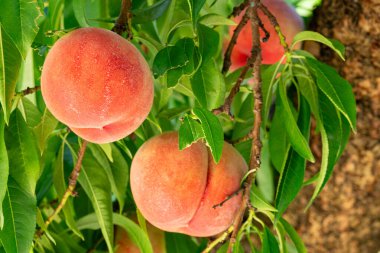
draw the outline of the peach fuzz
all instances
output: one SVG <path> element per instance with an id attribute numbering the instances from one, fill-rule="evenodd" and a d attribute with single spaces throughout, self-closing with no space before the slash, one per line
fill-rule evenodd
<path id="1" fill-rule="evenodd" d="M 232 198 L 221 207 L 213 208 L 213 206 L 220 203 L 227 197 L 239 189 L 241 180 L 248 169 L 247 165 L 241 155 L 229 143 L 224 143 L 222 157 L 219 163 L 215 164 L 211 154 L 204 143 L 198 141 L 180 152 L 178 145 L 178 133 L 170 132 L 152 138 L 143 144 L 136 154 L 132 162 L 130 179 L 132 192 L 137 206 L 146 219 L 155 226 L 166 231 L 177 232 L 199 237 L 206 237 L 215 235 L 227 229 L 233 221 L 241 202 L 241 194 Z"/>
<path id="2" fill-rule="evenodd" d="M 283 0 L 262 0 L 261 2 L 269 9 L 276 18 L 280 26 L 281 30 L 286 38 L 286 42 L 290 44 L 296 34 L 304 29 L 303 19 L 298 15 L 293 7 L 289 5 Z M 262 64 L 273 64 L 279 61 L 284 54 L 284 50 L 280 42 L 279 36 L 270 22 L 267 16 L 263 14 L 261 10 L 258 10 L 259 17 L 262 21 L 265 28 L 271 34 L 267 42 L 261 42 L 262 52 Z M 235 46 L 232 52 L 231 59 L 232 64 L 230 69 L 234 70 L 245 65 L 249 56 L 251 55 L 252 41 L 252 31 L 250 21 L 244 27 L 240 33 Z M 237 17 L 233 20 L 238 24 L 246 11 L 244 11 Z M 233 32 L 236 27 L 230 27 L 229 32 L 231 38 Z M 265 33 L 260 28 L 260 34 L 261 38 L 265 37 Z"/>
<path id="3" fill-rule="evenodd" d="M 115 244 L 117 247 L 114 253 L 141 253 L 138 247 L 129 237 L 127 233 L 123 228 L 117 227 L 115 233 Z M 154 253 L 166 253 L 165 239 L 165 235 L 163 231 L 153 226 L 147 222 L 146 226 L 148 234 Z M 137 223 L 137 219 L 134 215 L 131 219 Z"/>
<path id="4" fill-rule="evenodd" d="M 42 95 L 48 108 L 55 117 L 66 125 L 79 136 L 94 143 L 104 143 L 116 141 L 128 135 L 138 128 L 148 115 L 153 103 L 153 78 L 148 64 L 135 46 L 120 36 L 110 31 L 99 28 L 80 28 L 65 35 L 56 42 L 47 55 L 43 68 L 41 78 Z"/>

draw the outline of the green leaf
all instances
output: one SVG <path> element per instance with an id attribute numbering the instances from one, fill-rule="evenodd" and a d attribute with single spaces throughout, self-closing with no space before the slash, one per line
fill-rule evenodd
<path id="1" fill-rule="evenodd" d="M 308 142 L 302 134 L 299 128 L 298 128 L 292 112 L 289 103 L 286 91 L 286 86 L 284 82 L 280 82 L 279 88 L 280 102 L 277 106 L 282 106 L 284 114 L 281 115 L 289 138 L 289 140 L 295 151 L 303 157 L 312 162 L 316 161 L 310 149 Z"/>
<path id="2" fill-rule="evenodd" d="M 72 0 L 74 14 L 77 21 L 81 27 L 90 27 L 90 26 L 87 19 L 85 9 L 86 11 L 86 0 Z"/>
<path id="3" fill-rule="evenodd" d="M 251 189 L 250 200 L 253 206 L 259 210 L 264 210 L 272 212 L 277 212 L 277 209 L 270 204 L 266 201 L 263 195 L 257 187 L 256 185 L 253 185 Z"/>
<path id="4" fill-rule="evenodd" d="M 6 128 L 5 137 L 9 160 L 10 170 L 10 174 L 17 183 L 19 185 L 27 192 L 34 196 L 35 192 L 36 183 L 40 174 L 40 167 L 38 150 L 35 138 L 31 131 L 27 126 L 20 112 L 17 109 L 11 116 L 9 126 Z"/>
<path id="5" fill-rule="evenodd" d="M 293 39 L 293 41 L 291 47 L 292 49 L 297 43 L 308 40 L 319 42 L 329 47 L 337 53 L 340 57 L 340 58 L 344 60 L 345 48 L 343 44 L 342 44 L 338 41 L 333 39 L 329 39 L 325 37 L 319 33 L 311 31 L 305 31 L 298 33 Z"/>
<path id="6" fill-rule="evenodd" d="M 184 118 L 183 122 L 179 130 L 179 149 L 182 150 L 188 147 L 193 143 L 198 141 L 199 139 L 204 138 L 204 135 L 201 124 L 199 123 L 195 120 L 186 115 Z"/>
<path id="7" fill-rule="evenodd" d="M 27 98 L 25 97 L 23 97 L 20 101 L 18 105 L 18 107 L 24 118 L 27 124 L 30 128 L 34 128 L 39 124 L 40 124 L 42 116 L 41 112 L 40 112 L 35 104 Z"/>
<path id="8" fill-rule="evenodd" d="M 9 118 L 12 104 L 12 100 L 14 96 L 16 86 L 16 82 L 18 78 L 21 66 L 22 57 L 16 46 L 11 39 L 4 30 L 2 25 L 0 21 L 0 100 L 2 107 L 4 111 L 4 117 L 7 124 Z M 10 1 L 1 1 L 0 6 L 6 2 Z M 5 13 L 4 11 L 0 13 Z"/>
<path id="9" fill-rule="evenodd" d="M 111 144 L 112 151 L 113 161 L 111 164 L 112 173 L 115 181 L 115 184 L 116 194 L 120 207 L 123 207 L 125 203 L 126 193 L 129 180 L 129 166 L 121 151 L 117 148 L 115 144 Z M 122 211 L 122 208 L 119 210 Z"/>
<path id="10" fill-rule="evenodd" d="M 287 160 L 284 168 L 281 173 L 280 177 L 275 201 L 278 212 L 276 215 L 276 219 L 279 219 L 283 213 L 294 199 L 302 187 L 304 178 L 306 163 L 305 159 L 298 154 L 293 148 L 290 148 Z M 298 119 L 298 126 L 300 129 L 302 134 L 307 141 L 309 139 L 310 125 L 310 109 L 308 105 L 303 97 L 301 97 L 301 104 L 300 111 Z"/>
<path id="11" fill-rule="evenodd" d="M 345 118 L 341 117 L 341 115 L 334 105 L 331 102 L 321 91 L 319 97 L 319 104 L 323 113 L 321 116 L 321 120 L 318 125 L 320 129 L 322 140 L 322 159 L 321 168 L 318 177 L 316 187 L 313 194 L 308 206 L 308 208 L 321 191 L 331 176 L 335 165 L 343 151 L 346 144 L 349 138 L 350 131 L 349 130 L 349 125 Z"/>
<path id="12" fill-rule="evenodd" d="M 159 51 L 155 57 L 153 63 L 153 68 L 152 66 L 153 73 L 155 77 L 156 78 L 166 73 L 167 71 L 175 69 L 182 67 L 184 67 L 188 62 L 189 61 L 185 52 L 182 47 L 174 46 L 168 46 Z"/>
<path id="13" fill-rule="evenodd" d="M 133 23 L 138 24 L 147 23 L 155 20 L 162 16 L 169 6 L 171 2 L 171 0 L 162 0 L 157 2 L 150 6 L 143 9 L 132 10 L 133 17 L 132 20 Z"/>
<path id="14" fill-rule="evenodd" d="M 0 232 L 0 244 L 2 244 L 5 250 L 5 252 L 20 253 L 30 252 L 32 245 L 36 224 L 36 211 L 37 211 L 35 194 L 28 192 L 27 185 L 18 184 L 14 179 L 15 173 L 11 173 L 8 179 L 8 189 L 5 196 L 3 204 L 4 219 L 5 221 L 3 229 Z"/>
<path id="15" fill-rule="evenodd" d="M 272 100 L 274 93 L 275 95 L 275 90 L 274 88 L 276 83 L 278 83 L 277 74 L 283 69 L 283 65 L 281 64 L 282 60 L 278 62 L 280 63 L 274 64 L 263 70 L 262 71 L 262 94 L 263 104 L 262 113 L 263 121 L 262 125 L 266 127 L 270 109 L 273 101 Z"/>
<path id="16" fill-rule="evenodd" d="M 205 4 L 206 0 L 187 0 L 187 1 L 189 5 L 191 16 L 191 18 L 193 22 L 193 24 L 196 24 L 197 18 L 198 20 L 199 13 L 204 4 Z"/>
<path id="17" fill-rule="evenodd" d="M 318 87 L 322 90 L 324 94 L 328 97 L 338 110 L 346 117 L 350 124 L 353 131 L 356 131 L 356 106 L 354 94 L 353 94 L 351 85 L 336 72 L 336 70 L 329 66 L 311 58 L 307 58 L 308 64 L 312 67 L 315 72 Z"/>
<path id="18" fill-rule="evenodd" d="M 271 124 L 269 134 L 269 146 L 270 158 L 273 165 L 276 170 L 281 173 L 284 166 L 283 167 L 284 162 L 287 158 L 289 147 L 289 142 L 287 138 L 287 135 L 283 128 L 283 120 L 281 115 L 285 114 L 283 106 L 276 106 L 273 118 Z M 278 101 L 277 104 L 281 102 Z M 276 99 L 279 100 L 279 97 Z"/>
<path id="19" fill-rule="evenodd" d="M 5 124 L 5 123 L 2 110 L 0 110 L 0 230 L 2 230 L 4 225 L 4 218 L 2 205 L 7 189 L 7 184 L 9 172 L 9 165 L 7 149 L 6 149 L 4 136 Z"/>
<path id="20" fill-rule="evenodd" d="M 0 22 L 3 29 L 9 36 L 13 42 L 16 46 L 23 58 L 25 58 L 28 50 L 38 32 L 39 28 L 38 23 L 40 18 L 43 17 L 42 11 L 37 1 L 23 0 L 2 0 L 0 3 Z"/>
<path id="21" fill-rule="evenodd" d="M 218 119 L 215 115 L 208 111 L 202 108 L 194 108 L 193 113 L 197 116 L 201 123 L 202 129 L 205 136 L 206 145 L 210 147 L 215 163 L 217 163 L 220 161 L 222 153 L 224 141 L 224 136 L 222 127 Z"/>
<path id="22" fill-rule="evenodd" d="M 229 19 L 224 16 L 214 13 L 210 13 L 201 17 L 198 22 L 204 25 L 209 26 L 224 26 L 222 25 L 233 26 L 237 24 L 233 21 L 234 20 Z"/>
<path id="23" fill-rule="evenodd" d="M 106 143 L 102 144 L 98 144 L 99 146 L 103 151 L 106 155 L 109 161 L 112 162 L 113 162 L 112 151 L 111 143 Z"/>
<path id="24" fill-rule="evenodd" d="M 166 242 L 167 253 L 180 253 L 178 252 L 185 253 L 192 253 L 197 252 L 198 248 L 194 241 L 188 236 L 182 234 L 170 233 L 165 233 L 165 237 L 167 244 Z"/>
<path id="25" fill-rule="evenodd" d="M 51 134 L 58 124 L 58 120 L 53 116 L 47 108 L 45 108 L 45 110 L 42 116 L 40 123 L 34 128 L 34 132 L 37 138 L 37 141 L 40 152 L 42 154 L 45 148 L 46 143 L 49 136 Z"/>
<path id="26" fill-rule="evenodd" d="M 285 219 L 281 218 L 280 218 L 279 222 L 281 223 L 287 233 L 294 244 L 296 248 L 298 253 L 307 253 L 307 250 L 301 238 L 298 234 L 297 232 Z"/>
<path id="27" fill-rule="evenodd" d="M 58 197 L 60 202 L 67 188 L 67 185 L 65 181 L 64 164 L 63 157 L 64 159 L 64 143 L 63 141 L 59 150 L 57 157 L 53 165 L 54 170 L 53 179 L 54 187 L 57 192 Z M 85 239 L 82 234 L 79 230 L 76 225 L 75 218 L 75 213 L 72 202 L 72 199 L 69 198 L 63 208 L 63 212 L 65 217 L 65 221 L 69 228 L 78 236 L 83 240 Z"/>
<path id="28" fill-rule="evenodd" d="M 203 64 L 208 62 L 210 60 L 218 53 L 219 43 L 219 33 L 212 29 L 207 26 L 200 24 L 198 24 L 198 29 L 199 43 L 200 53 L 202 57 L 202 60 Z"/>
<path id="29" fill-rule="evenodd" d="M 142 253 L 153 253 L 152 247 L 149 240 L 148 236 L 144 232 L 136 223 L 126 217 L 116 213 L 113 213 L 113 222 L 117 225 L 124 229 L 128 234 L 129 238 L 131 239 L 134 244 L 138 246 Z M 82 230 L 85 229 L 89 229 L 96 230 L 100 228 L 96 215 L 96 214 L 92 213 L 81 218 L 77 223 L 78 227 Z"/>
<path id="30" fill-rule="evenodd" d="M 232 138 L 230 138 L 234 141 L 242 138 L 248 134 L 253 127 L 254 118 L 253 109 L 253 104 L 254 100 L 251 92 L 246 98 L 242 104 L 240 109 L 237 115 L 236 114 L 236 119 L 240 119 L 235 124 L 232 133 Z"/>
<path id="31" fill-rule="evenodd" d="M 262 138 L 261 161 L 260 171 L 259 169 L 257 172 L 256 179 L 258 187 L 263 194 L 265 200 L 266 200 L 271 203 L 273 203 L 275 195 L 276 188 L 275 183 L 274 172 L 270 162 L 270 154 L 269 150 L 268 139 L 266 138 Z"/>
<path id="32" fill-rule="evenodd" d="M 211 110 L 218 107 L 223 103 L 225 95 L 225 86 L 224 79 L 222 75 L 218 69 L 215 61 L 209 61 L 208 63 L 204 63 L 198 70 L 191 79 L 191 86 L 194 94 L 201 105 L 205 108 Z"/>
<path id="33" fill-rule="evenodd" d="M 262 253 L 280 253 L 278 243 L 275 237 L 266 226 L 264 229 L 262 244 Z"/>
<path id="34" fill-rule="evenodd" d="M 108 179 L 108 175 L 103 167 L 98 163 L 96 159 L 88 149 L 84 156 L 82 164 L 82 170 L 79 176 L 78 180 L 80 184 L 83 188 L 89 198 L 90 199 L 94 209 L 104 238 L 108 248 L 109 252 L 113 252 L 113 232 L 112 209 L 111 191 L 111 187 L 110 183 Z"/>

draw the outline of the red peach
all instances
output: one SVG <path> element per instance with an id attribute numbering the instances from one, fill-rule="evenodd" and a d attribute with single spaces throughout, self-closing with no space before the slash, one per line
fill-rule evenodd
<path id="1" fill-rule="evenodd" d="M 232 198 L 221 206 L 213 209 L 213 206 L 220 203 L 233 193 L 239 189 L 241 181 L 248 168 L 242 156 L 228 143 L 224 143 L 222 157 L 219 163 L 215 164 L 211 154 L 204 143 L 198 142 L 181 151 L 178 147 L 178 135 L 175 131 L 154 137 L 143 144 L 136 154 L 132 162 L 130 182 L 133 196 L 137 206 L 146 219 L 155 226 L 163 230 L 187 234 L 193 236 L 205 237 L 215 235 L 227 229 L 232 223 L 241 202 L 241 194 Z"/>
<path id="2" fill-rule="evenodd" d="M 289 5 L 283 0 L 262 0 L 261 2 L 269 9 L 276 18 L 284 35 L 285 35 L 287 43 L 291 43 L 293 38 L 296 34 L 304 29 L 303 19 L 298 15 L 293 7 Z M 258 12 L 259 16 L 262 21 L 265 28 L 270 34 L 269 40 L 261 43 L 262 51 L 262 64 L 273 64 L 279 61 L 284 54 L 284 49 L 280 42 L 279 37 L 266 15 L 265 15 L 259 10 Z M 244 27 L 240 33 L 235 46 L 232 52 L 231 59 L 232 62 L 231 69 L 234 70 L 245 65 L 249 56 L 251 55 L 252 41 L 252 31 L 250 21 Z M 239 23 L 245 11 L 233 20 L 238 24 Z M 230 27 L 229 33 L 231 37 L 235 28 L 236 27 Z M 260 34 L 261 38 L 265 37 L 264 33 L 260 28 Z"/>
<path id="3" fill-rule="evenodd" d="M 135 46 L 120 36 L 108 30 L 97 28 L 81 28 L 67 34 L 58 40 L 51 49 L 46 58 L 42 71 L 41 82 L 42 94 L 48 108 L 56 118 L 69 126 L 78 136 L 95 143 L 104 143 L 118 140 L 128 135 L 138 128 L 148 115 L 153 102 L 153 80 L 151 72 L 147 63 Z"/>

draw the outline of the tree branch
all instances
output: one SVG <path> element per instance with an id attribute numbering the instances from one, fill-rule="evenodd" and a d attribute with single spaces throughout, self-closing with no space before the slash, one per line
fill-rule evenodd
<path id="1" fill-rule="evenodd" d="M 244 2 L 237 6 L 233 8 L 232 13 L 228 16 L 230 17 L 234 17 L 240 15 L 241 12 L 245 9 L 246 9 L 249 3 L 249 0 L 245 0 Z"/>
<path id="2" fill-rule="evenodd" d="M 53 220 L 55 217 L 62 209 L 65 205 L 70 196 L 75 195 L 74 189 L 75 189 L 77 182 L 77 180 L 81 170 L 82 162 L 88 142 L 85 140 L 83 140 L 82 145 L 78 152 L 78 159 L 76 164 L 72 172 L 71 173 L 69 180 L 69 184 L 59 204 L 52 214 L 51 214 L 45 222 L 45 227 L 47 228 Z M 41 232 L 40 235 L 42 234 Z"/>
<path id="3" fill-rule="evenodd" d="M 242 18 L 240 22 L 234 31 L 233 35 L 229 43 L 225 53 L 222 71 L 222 75 L 223 74 L 227 73 L 231 65 L 231 57 L 232 51 L 234 47 L 237 42 L 237 39 L 240 33 L 243 28 L 247 23 L 249 19 L 249 17 L 248 8 L 247 10 Z"/>
<path id="4" fill-rule="evenodd" d="M 130 10 L 132 5 L 131 0 L 122 0 L 121 5 L 120 13 L 118 17 L 112 30 L 113 31 L 120 35 L 122 35 L 124 31 L 125 32 L 127 33 L 127 39 L 131 40 L 133 38 L 131 22 L 132 16 L 132 14 Z"/>
<path id="5" fill-rule="evenodd" d="M 249 174 L 245 183 L 244 182 L 243 200 L 234 221 L 233 226 L 234 227 L 229 244 L 227 252 L 231 253 L 240 227 L 249 202 L 250 194 L 250 189 L 254 181 L 256 173 L 260 166 L 261 146 L 260 133 L 262 100 L 261 89 L 261 77 L 260 73 L 261 57 L 261 52 L 259 28 L 260 28 L 258 13 L 258 4 L 260 4 L 260 0 L 251 0 L 251 4 L 255 6 L 249 8 L 251 17 L 252 35 L 253 41 L 252 56 L 256 55 L 253 70 L 253 74 L 254 78 L 253 83 L 254 105 L 253 111 L 254 113 L 254 126 L 251 132 L 252 139 L 251 156 L 249 166 L 249 170 L 254 172 Z"/>

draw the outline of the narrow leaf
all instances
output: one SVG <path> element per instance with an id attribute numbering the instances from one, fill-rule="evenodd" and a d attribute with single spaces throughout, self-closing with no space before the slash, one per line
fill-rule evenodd
<path id="1" fill-rule="evenodd" d="M 4 111 L 4 117 L 7 124 L 9 118 L 12 104 L 12 100 L 14 96 L 17 78 L 18 78 L 21 65 L 22 58 L 20 53 L 11 39 L 4 30 L 1 21 L 0 24 L 0 100 L 2 107 Z M 0 6 L 6 2 L 10 1 L 1 1 Z M 6 13 L 5 11 L 0 13 Z"/>
<path id="2" fill-rule="evenodd" d="M 0 110 L 0 230 L 2 230 L 4 225 L 4 218 L 2 205 L 7 189 L 7 184 L 9 172 L 9 166 L 8 155 L 7 150 L 5 145 L 4 132 L 5 122 L 3 117 L 4 117 L 2 110 Z"/>
<path id="3" fill-rule="evenodd" d="M 313 162 L 315 161 L 314 157 L 310 149 L 308 142 L 302 134 L 300 130 L 297 125 L 290 107 L 286 91 L 286 86 L 284 82 L 281 82 L 279 88 L 280 102 L 277 106 L 283 106 L 284 114 L 282 115 L 282 119 L 289 138 L 289 140 L 292 146 L 298 154 L 310 161 Z"/>
<path id="4" fill-rule="evenodd" d="M 280 252 L 277 240 L 267 227 L 264 228 L 264 229 L 262 245 L 262 253 L 280 253 Z"/>
<path id="5" fill-rule="evenodd" d="M 306 164 L 306 160 L 302 157 L 292 148 L 291 148 L 289 152 L 287 160 L 284 168 L 281 173 L 280 177 L 275 201 L 278 212 L 276 215 L 276 219 L 279 219 L 283 213 L 289 205 L 294 199 L 302 187 L 304 178 Z M 310 139 L 309 138 L 310 126 L 310 110 L 309 106 L 303 97 L 301 97 L 301 104 L 300 111 L 298 119 L 298 126 L 306 140 Z"/>
<path id="6" fill-rule="evenodd" d="M 307 253 L 307 251 L 306 247 L 303 242 L 301 237 L 299 236 L 297 232 L 285 219 L 281 218 L 280 217 L 280 222 L 284 228 L 287 233 L 294 244 L 296 248 L 298 253 Z"/>
<path id="7" fill-rule="evenodd" d="M 292 49 L 297 43 L 308 40 L 312 41 L 316 41 L 321 43 L 329 47 L 335 51 L 340 57 L 340 58 L 344 60 L 345 48 L 343 44 L 342 44 L 338 41 L 333 39 L 329 39 L 325 37 L 321 34 L 316 32 L 310 31 L 304 31 L 299 33 L 293 38 L 292 47 L 291 45 Z"/>
<path id="8" fill-rule="evenodd" d="M 51 134 L 58 124 L 58 120 L 53 116 L 47 108 L 45 108 L 45 110 L 43 114 L 40 122 L 34 129 L 35 134 L 37 138 L 37 141 L 40 152 L 42 154 L 45 148 L 47 140 L 50 134 Z"/>
<path id="9" fill-rule="evenodd" d="M 77 21 L 81 27 L 90 27 L 90 26 L 87 19 L 85 11 L 86 9 L 86 0 L 74 0 L 72 1 L 74 14 Z"/>

